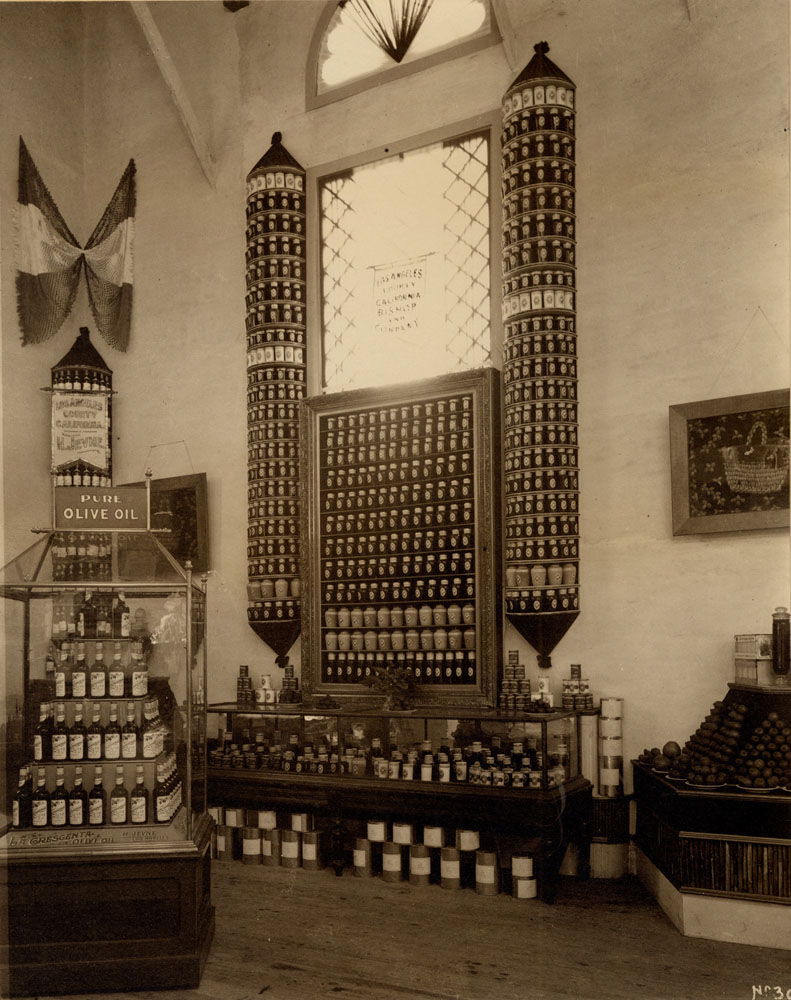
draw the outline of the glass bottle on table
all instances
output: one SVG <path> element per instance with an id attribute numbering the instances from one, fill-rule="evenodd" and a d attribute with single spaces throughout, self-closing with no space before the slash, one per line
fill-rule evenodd
<path id="1" fill-rule="evenodd" d="M 69 731 L 65 721 L 65 706 L 62 704 L 58 704 L 56 710 L 55 722 L 52 729 L 52 759 L 58 761 L 65 761 L 68 757 L 69 735 Z"/>
<path id="2" fill-rule="evenodd" d="M 136 768 L 136 780 L 135 785 L 130 794 L 129 813 L 130 811 L 130 821 L 134 824 L 144 824 L 148 822 L 149 806 L 149 794 L 145 784 L 143 765 L 139 764 Z"/>
<path id="3" fill-rule="evenodd" d="M 80 637 L 84 639 L 89 639 L 96 638 L 97 610 L 93 600 L 93 595 L 91 589 L 86 589 L 83 600 L 79 607 L 77 618 L 77 630 Z"/>
<path id="4" fill-rule="evenodd" d="M 54 827 L 64 827 L 68 824 L 69 806 L 69 794 L 64 785 L 64 768 L 60 765 L 56 770 L 56 785 L 50 797 L 50 824 Z"/>
<path id="5" fill-rule="evenodd" d="M 87 730 L 86 737 L 86 759 L 95 761 L 102 759 L 104 729 L 100 722 L 101 712 L 101 708 L 99 704 L 94 703 L 93 708 L 92 721 Z"/>
<path id="6" fill-rule="evenodd" d="M 39 711 L 39 722 L 34 732 L 34 743 L 33 756 L 36 761 L 42 761 L 51 759 L 51 732 L 49 722 L 49 708 L 47 702 L 42 702 Z"/>
<path id="7" fill-rule="evenodd" d="M 50 795 L 46 788 L 46 773 L 44 767 L 39 767 L 37 773 L 37 781 L 36 788 L 32 796 L 32 827 L 37 828 L 46 827 L 49 823 L 49 811 Z"/>
<path id="8" fill-rule="evenodd" d="M 78 765 L 75 769 L 74 783 L 69 798 L 69 826 L 76 827 L 84 826 L 87 821 L 88 815 L 88 793 L 83 785 L 83 773 L 82 766 Z"/>
<path id="9" fill-rule="evenodd" d="M 73 667 L 71 656 L 72 645 L 68 640 L 64 640 L 61 645 L 58 655 L 57 663 L 55 667 L 54 682 L 54 696 L 57 698 L 64 698 L 70 695 L 72 686 L 71 681 L 71 675 Z"/>
<path id="10" fill-rule="evenodd" d="M 71 696 L 78 699 L 87 697 L 89 686 L 89 675 L 86 663 L 85 648 L 84 642 L 78 641 L 75 661 L 71 675 Z"/>
<path id="11" fill-rule="evenodd" d="M 109 720 L 104 732 L 104 750 L 103 755 L 106 760 L 118 760 L 121 756 L 121 740 L 122 734 L 121 727 L 118 721 L 118 712 L 116 703 L 110 703 Z"/>
<path id="12" fill-rule="evenodd" d="M 90 826 L 99 826 L 104 825 L 106 818 L 106 793 L 103 787 L 103 769 L 101 765 L 97 765 L 95 769 L 94 778 L 94 784 L 88 796 L 88 821 Z"/>
<path id="13" fill-rule="evenodd" d="M 128 638 L 131 634 L 131 615 L 129 607 L 126 602 L 124 592 L 119 592 L 117 596 L 117 601 L 114 606 L 113 611 L 112 633 L 114 638 Z"/>
<path id="14" fill-rule="evenodd" d="M 135 697 L 145 697 L 148 693 L 148 678 L 147 665 L 143 657 L 143 652 L 142 641 L 137 640 L 132 643 L 131 656 L 131 694 Z"/>
<path id="15" fill-rule="evenodd" d="M 70 760 L 77 761 L 81 761 L 85 759 L 86 755 L 86 746 L 87 732 L 83 720 L 83 706 L 81 702 L 77 702 L 75 706 L 75 714 L 73 723 L 69 730 L 69 748 L 68 755 Z"/>
<path id="16" fill-rule="evenodd" d="M 107 688 L 108 674 L 107 667 L 104 661 L 103 643 L 97 642 L 95 647 L 94 660 L 90 669 L 90 696 L 93 698 L 101 698 L 107 696 Z"/>
<path id="17" fill-rule="evenodd" d="M 63 693 L 58 694 L 59 688 L 58 683 L 58 665 L 51 650 L 48 650 L 45 659 L 45 681 L 47 697 L 51 698 L 58 697 L 65 697 L 65 676 L 62 680 L 60 689 Z"/>
<path id="18" fill-rule="evenodd" d="M 108 670 L 108 676 L 107 687 L 109 696 L 115 698 L 123 698 L 126 693 L 125 686 L 125 675 L 120 643 L 116 642 L 114 645 L 113 658 Z"/>
<path id="19" fill-rule="evenodd" d="M 110 822 L 114 824 L 124 824 L 128 822 L 129 802 L 129 794 L 124 785 L 124 774 L 122 765 L 116 765 L 116 771 L 115 784 L 110 796 L 109 808 L 110 818 Z"/>

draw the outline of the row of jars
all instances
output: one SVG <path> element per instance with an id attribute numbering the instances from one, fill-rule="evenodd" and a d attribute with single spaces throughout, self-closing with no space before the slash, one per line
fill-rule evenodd
<path id="1" fill-rule="evenodd" d="M 570 134 L 538 130 L 533 132 L 513 136 L 502 146 L 502 163 L 505 168 L 520 164 L 528 160 L 540 158 L 562 158 L 574 161 L 575 141 Z"/>
<path id="2" fill-rule="evenodd" d="M 295 620 L 300 618 L 300 601 L 273 601 L 253 601 L 248 604 L 247 614 L 249 622 L 271 622 Z"/>
<path id="3" fill-rule="evenodd" d="M 263 578 L 270 578 L 274 580 L 280 578 L 297 579 L 299 575 L 298 561 L 296 557 L 287 558 L 283 557 L 257 558 L 248 562 L 248 578 L 252 580 L 259 580 Z"/>
<path id="4" fill-rule="evenodd" d="M 576 354 L 576 335 L 570 332 L 556 331 L 539 334 L 533 333 L 526 327 L 530 325 L 526 322 L 522 324 L 526 329 L 519 331 L 512 328 L 504 344 L 504 361 L 510 361 L 519 358 L 536 358 L 557 355 L 569 359 L 573 358 Z"/>
<path id="5" fill-rule="evenodd" d="M 256 504 L 251 504 L 248 508 L 248 518 L 252 520 L 258 518 L 268 518 L 297 517 L 299 513 L 299 507 L 296 499 L 280 499 L 276 500 L 268 500 L 262 503 Z"/>
<path id="6" fill-rule="evenodd" d="M 360 486 L 364 485 L 405 483 L 411 480 L 441 480 L 446 476 L 450 477 L 471 472 L 473 468 L 472 453 L 451 451 L 431 457 L 424 456 L 422 462 L 413 457 L 411 463 L 398 458 L 388 458 L 387 462 L 372 466 L 368 464 L 368 448 L 331 450 L 325 453 L 325 460 L 322 464 L 324 476 L 323 486 L 327 488 Z"/>
<path id="7" fill-rule="evenodd" d="M 565 406 L 568 413 L 568 406 L 576 406 L 577 392 L 577 378 L 548 378 L 543 381 L 547 393 L 551 389 L 555 395 L 510 406 L 505 415 L 505 427 L 523 425 L 527 423 L 555 422 L 563 419 L 560 412 Z M 573 401 L 568 404 L 567 400 Z"/>
<path id="8" fill-rule="evenodd" d="M 398 442 L 392 440 L 388 442 L 359 446 L 352 453 L 355 457 L 355 464 L 390 461 L 422 455 L 436 455 L 454 453 L 458 451 L 460 447 L 469 448 L 469 434 L 439 434 L 416 438 L 412 438 Z M 336 451 L 331 445 L 322 461 L 323 465 L 335 464 L 330 462 L 330 456 L 348 456 L 349 451 L 342 448 Z M 461 443 L 466 439 L 467 444 Z"/>
<path id="9" fill-rule="evenodd" d="M 304 275 L 303 263 L 302 258 L 269 256 L 264 260 L 258 259 L 249 261 L 246 268 L 246 287 L 251 288 L 258 282 L 268 279 L 287 278 L 303 279 Z"/>
<path id="10" fill-rule="evenodd" d="M 562 186 L 553 186 L 549 188 L 539 186 L 527 188 L 507 194 L 503 200 L 503 222 L 507 220 L 528 211 L 547 209 L 556 209 L 565 211 L 574 214 L 575 192 L 573 188 Z"/>
<path id="11" fill-rule="evenodd" d="M 296 517 L 273 517 L 257 520 L 255 510 L 251 508 L 249 512 L 249 520 L 247 532 L 248 539 L 265 538 L 269 536 L 295 536 L 299 534 L 299 523 Z"/>
<path id="12" fill-rule="evenodd" d="M 296 234 L 300 235 L 304 232 L 305 224 L 305 217 L 303 213 L 284 210 L 269 210 L 262 213 L 256 213 L 246 227 L 246 238 L 248 242 L 260 237 L 275 233 L 283 235 L 288 234 Z"/>
<path id="13" fill-rule="evenodd" d="M 301 593 L 301 579 L 297 576 L 276 575 L 249 582 L 247 586 L 248 598 L 252 600 L 277 601 L 284 601 L 288 603 L 289 598 L 294 599 L 299 597 Z"/>
<path id="14" fill-rule="evenodd" d="M 573 132 L 575 120 L 573 112 L 574 102 L 574 91 L 551 84 L 546 87 L 527 88 L 507 96 L 504 101 L 503 110 L 505 122 L 503 131 L 507 139 L 519 132 L 524 132 L 539 128 L 548 128 Z M 541 100 L 536 99 L 536 91 L 538 91 Z"/>
<path id="15" fill-rule="evenodd" d="M 111 374 L 105 371 L 79 368 L 80 369 L 60 369 L 52 372 L 52 390 L 59 392 L 71 392 L 94 393 L 107 392 L 111 390 Z"/>
<path id="16" fill-rule="evenodd" d="M 443 600 L 470 600 L 474 598 L 474 577 L 458 578 L 438 578 L 424 577 L 407 579 L 396 577 L 392 579 L 379 578 L 369 581 L 332 582 L 324 584 L 322 598 L 324 604 L 353 604 L 406 602 Z"/>
<path id="17" fill-rule="evenodd" d="M 325 522 L 325 544 L 334 544 L 333 536 L 338 536 L 344 545 L 349 543 L 358 545 L 365 532 L 385 531 L 392 528 L 405 527 L 398 516 L 399 512 L 380 510 L 367 515 L 328 516 Z M 443 528 L 411 531 L 404 535 L 389 533 L 389 545 L 396 545 L 400 551 L 405 551 L 409 548 L 428 551 L 471 549 L 473 544 L 473 529 L 470 524 Z"/>
<path id="18" fill-rule="evenodd" d="M 472 537 L 472 525 L 474 518 L 472 501 L 466 501 L 462 503 L 438 504 L 429 504 L 425 507 L 405 508 L 399 512 L 392 526 L 396 528 L 415 527 L 440 528 L 444 526 L 458 526 L 458 538 L 462 547 L 467 547 L 472 543 L 466 540 Z M 328 515 L 325 521 L 325 534 L 335 534 L 348 535 L 385 529 L 384 511 L 369 510 L 366 514 L 348 514 Z M 390 518 L 390 512 L 387 512 L 387 528 L 391 527 Z M 459 547 L 451 542 L 450 547 Z"/>
<path id="19" fill-rule="evenodd" d="M 532 264 L 561 258 L 554 255 L 555 248 L 563 249 L 565 245 L 563 240 L 554 241 L 540 238 L 550 236 L 564 237 L 569 241 L 573 240 L 575 232 L 575 219 L 572 215 L 557 213 L 549 214 L 540 211 L 527 213 L 519 218 L 511 220 L 503 229 L 504 246 L 509 247 L 527 240 L 539 240 L 533 247 Z M 573 248 L 572 242 L 568 242 L 569 248 Z"/>
<path id="20" fill-rule="evenodd" d="M 291 477 L 249 485 L 247 498 L 249 504 L 257 501 L 281 498 L 285 499 L 299 496 L 299 479 Z"/>
<path id="21" fill-rule="evenodd" d="M 523 403 L 539 403 L 556 398 L 558 387 L 554 379 L 526 378 L 522 381 L 512 380 L 504 393 L 504 404 L 507 416 L 513 409 Z M 576 403 L 564 403 L 557 412 L 556 420 L 576 422 Z M 557 366 L 562 370 L 572 371 L 576 380 L 576 365 L 561 364 Z M 511 423 L 522 424 L 526 421 L 521 419 L 512 420 Z M 522 373 L 517 372 L 517 377 Z"/>
<path id="22" fill-rule="evenodd" d="M 554 285 L 575 287 L 575 272 L 572 268 L 555 270 L 541 265 L 546 263 L 552 265 L 556 262 L 563 262 L 566 254 L 570 254 L 572 259 L 567 262 L 573 266 L 573 245 L 567 242 L 538 240 L 532 246 L 537 252 L 538 259 L 532 262 L 530 267 L 520 265 L 520 269 L 506 277 L 504 283 L 504 294 L 511 295 L 537 286 Z M 548 246 L 554 256 L 541 257 Z"/>
<path id="23" fill-rule="evenodd" d="M 557 563 L 511 564 L 507 565 L 505 570 L 506 586 L 510 589 L 514 589 L 568 586 L 573 586 L 577 581 L 577 563 L 570 562 L 562 564 Z"/>
<path id="24" fill-rule="evenodd" d="M 305 364 L 305 350 L 302 346 L 288 343 L 282 344 L 277 343 L 273 344 L 263 345 L 247 350 L 247 363 L 248 369 L 265 364 L 269 365 L 292 364 Z M 257 379 L 254 381 L 263 381 L 266 379 Z"/>
<path id="25" fill-rule="evenodd" d="M 519 498 L 512 498 L 509 517 L 517 517 L 522 514 L 566 512 L 575 512 L 578 508 L 578 497 L 576 493 L 540 493 L 533 492 L 523 495 Z M 506 538 L 516 537 L 518 532 L 507 523 L 506 528 Z"/>
<path id="26" fill-rule="evenodd" d="M 290 441 L 279 440 L 275 441 L 270 441 L 265 444 L 248 446 L 248 463 L 262 463 L 269 467 L 271 475 L 281 477 L 295 474 L 296 467 L 295 463 L 299 455 L 296 428 L 294 434 L 294 439 Z M 285 460 L 295 460 L 290 464 L 284 464 Z"/>
<path id="27" fill-rule="evenodd" d="M 579 536 L 578 516 L 570 514 L 536 514 L 534 515 L 525 515 L 510 522 L 507 528 L 506 537 L 526 539 L 532 537 Z"/>
<path id="28" fill-rule="evenodd" d="M 575 251 L 572 244 L 567 241 L 535 238 L 529 241 L 515 243 L 503 251 L 503 270 L 505 274 L 510 274 L 522 268 L 534 267 L 539 264 L 542 268 L 563 263 L 573 267 L 575 263 Z M 575 285 L 573 279 L 566 284 Z M 521 288 L 526 286 L 520 282 Z"/>
<path id="29" fill-rule="evenodd" d="M 576 448 L 534 448 L 510 452 L 505 460 L 506 468 L 505 489 L 506 495 L 536 490 L 561 488 L 568 489 L 577 489 Z M 566 479 L 566 469 L 570 478 Z"/>
<path id="30" fill-rule="evenodd" d="M 427 628 L 431 626 L 472 626 L 475 622 L 475 606 L 471 602 L 463 605 L 455 604 L 447 605 L 443 604 L 402 607 L 398 606 L 338 607 L 327 607 L 324 611 L 324 626 L 329 629 L 342 628 L 369 628 L 416 627 Z"/>
<path id="31" fill-rule="evenodd" d="M 412 488 L 399 494 L 399 498 L 403 495 L 409 497 L 402 502 L 418 505 L 400 509 L 383 510 L 372 498 L 383 491 L 375 488 L 322 493 L 321 506 L 326 512 L 359 509 L 379 510 L 376 515 L 378 528 L 410 525 L 417 527 L 436 524 L 457 523 L 471 521 L 473 515 L 471 498 L 473 494 L 473 483 L 472 476 L 412 484 Z M 430 501 L 447 499 L 453 501 L 456 497 L 463 503 L 435 504 Z M 419 504 L 424 500 L 429 500 L 426 508 Z"/>
<path id="32" fill-rule="evenodd" d="M 289 256 L 303 259 L 305 245 L 303 239 L 289 235 L 275 235 L 270 234 L 257 236 L 247 244 L 246 259 L 248 263 L 253 260 L 275 256 Z"/>
<path id="33" fill-rule="evenodd" d="M 574 165 L 568 160 L 536 160 L 513 165 L 505 170 L 501 187 L 501 192 L 504 198 L 510 191 L 516 191 L 530 185 L 561 184 L 573 187 L 575 182 L 575 174 Z"/>
<path id="34" fill-rule="evenodd" d="M 294 323 L 300 325 L 304 324 L 305 312 L 304 305 L 299 302 L 284 302 L 270 304 L 258 303 L 250 308 L 247 315 L 249 320 L 248 330 L 254 326 L 277 325 L 284 323 Z"/>
<path id="35" fill-rule="evenodd" d="M 474 563 L 474 553 L 470 550 L 452 550 L 432 552 L 437 540 L 425 537 L 423 532 L 415 532 L 419 537 L 404 536 L 400 538 L 396 535 L 360 536 L 329 538 L 324 541 L 323 557 L 327 559 L 341 559 L 366 553 L 370 555 L 389 555 L 413 551 L 426 553 L 426 572 L 444 574 L 468 573 L 473 571 Z M 426 531 L 425 536 L 437 533 Z"/>
<path id="36" fill-rule="evenodd" d="M 298 551 L 298 540 L 285 535 L 281 536 L 270 535 L 247 546 L 247 557 L 251 558 L 263 556 L 296 555 Z"/>
<path id="37" fill-rule="evenodd" d="M 471 416 L 465 413 L 413 419 L 409 421 L 397 421 L 387 425 L 356 427 L 347 429 L 329 430 L 321 434 L 320 445 L 321 450 L 336 448 L 363 446 L 378 446 L 390 443 L 405 442 L 412 446 L 419 446 L 424 437 L 445 436 L 449 442 L 453 442 L 451 450 L 470 448 L 472 443 Z"/>
<path id="38" fill-rule="evenodd" d="M 503 319 L 507 321 L 509 317 L 533 310 L 560 309 L 573 311 L 575 307 L 575 294 L 573 290 L 557 288 L 527 292 L 523 292 L 518 295 L 505 296 L 502 303 Z"/>
<path id="39" fill-rule="evenodd" d="M 280 479 L 298 480 L 299 469 L 296 461 L 283 460 L 279 464 L 274 461 L 256 461 L 248 467 L 248 483 L 266 482 L 275 478 Z"/>
<path id="40" fill-rule="evenodd" d="M 400 420 L 402 422 L 449 415 L 465 411 L 472 412 L 472 395 L 462 395 L 387 408 L 365 410 L 352 413 L 325 416 L 321 421 L 321 434 L 331 431 L 383 425 L 387 426 Z"/>
<path id="41" fill-rule="evenodd" d="M 576 382 L 577 372 L 577 362 L 575 357 L 558 354 L 549 356 L 529 356 L 512 358 L 503 375 L 506 390 L 515 383 L 528 382 L 532 384 L 522 387 L 519 391 L 531 391 L 535 399 L 568 397 L 568 378 Z M 561 390 L 565 387 L 567 391 L 564 394 Z"/>
<path id="42" fill-rule="evenodd" d="M 250 409 L 258 403 L 292 400 L 297 400 L 303 398 L 306 392 L 304 383 L 286 382 L 267 382 L 248 390 L 247 395 L 247 404 Z"/>
<path id="43" fill-rule="evenodd" d="M 393 512 L 397 506 L 421 504 L 446 499 L 466 498 L 473 495 L 471 477 L 452 478 L 429 480 L 390 485 L 369 486 L 364 490 L 351 488 L 350 495 L 355 498 L 351 503 L 343 502 L 342 507 L 379 511 L 379 520 L 386 518 L 389 526 L 394 527 L 393 519 L 400 520 L 401 514 Z M 342 472 L 332 475 L 332 470 L 327 470 L 328 490 L 321 492 L 320 505 L 326 512 L 338 508 L 335 481 L 340 486 L 346 484 L 354 473 Z M 373 466 L 363 470 L 364 475 L 355 477 L 367 483 L 380 480 L 380 473 Z"/>
<path id="44" fill-rule="evenodd" d="M 528 592 L 522 592 L 517 596 L 505 595 L 505 609 L 507 614 L 579 611 L 579 597 L 576 589 L 561 588 L 559 589 L 544 589 Z"/>
<path id="45" fill-rule="evenodd" d="M 248 216 L 274 209 L 301 212 L 305 212 L 305 196 L 301 191 L 289 190 L 272 190 L 255 193 L 248 198 L 246 205 L 246 212 Z"/>
<path id="46" fill-rule="evenodd" d="M 339 559 L 325 558 L 322 567 L 322 576 L 325 581 L 380 579 L 396 579 L 406 577 L 448 572 L 439 568 L 441 557 L 443 565 L 450 565 L 450 554 L 418 553 L 400 556 Z M 440 581 L 431 579 L 425 581 L 433 585 L 441 583 L 442 587 L 454 596 L 466 591 L 474 581 L 472 577 L 451 577 Z M 461 557 L 458 572 L 471 574 L 474 569 L 473 553 L 465 551 Z"/>
<path id="47" fill-rule="evenodd" d="M 539 539 L 521 539 L 505 544 L 505 560 L 507 564 L 531 561 L 535 559 L 566 560 L 578 558 L 578 541 L 574 538 L 543 538 Z"/>
<path id="48" fill-rule="evenodd" d="M 295 421 L 299 420 L 299 404 L 288 402 L 281 403 L 271 403 L 254 407 L 248 412 L 248 424 L 255 424 L 264 421 L 271 422 L 276 420 L 280 420 L 289 422 L 289 426 Z"/>
<path id="49" fill-rule="evenodd" d="M 279 442 L 286 442 L 298 439 L 298 422 L 295 418 L 279 420 L 275 418 L 264 419 L 263 421 L 248 427 L 248 444 L 262 443 L 271 444 L 277 448 Z M 280 457 L 275 455 L 269 457 Z"/>
<path id="50" fill-rule="evenodd" d="M 248 387 L 274 381 L 305 383 L 305 368 L 304 361 L 299 363 L 295 361 L 291 363 L 282 363 L 268 366 L 249 371 L 247 377 Z"/>
<path id="51" fill-rule="evenodd" d="M 520 427 L 508 432 L 506 436 L 506 447 L 522 448 L 540 444 L 576 445 L 578 435 L 576 423 L 556 424 L 547 424 L 543 425 L 526 422 Z"/>
<path id="52" fill-rule="evenodd" d="M 510 320 L 505 326 L 506 334 L 506 345 L 509 341 L 528 336 L 533 337 L 544 332 L 575 335 L 576 323 L 576 316 L 539 315 Z M 570 354 L 576 353 L 575 349 L 570 349 L 564 352 Z"/>
<path id="53" fill-rule="evenodd" d="M 476 631 L 474 627 L 462 628 L 426 628 L 419 631 L 414 628 L 404 629 L 396 628 L 389 631 L 363 630 L 346 631 L 326 630 L 324 634 L 324 649 L 328 651 L 392 651 L 409 650 L 414 651 L 475 649 L 476 645 Z"/>
<path id="54" fill-rule="evenodd" d="M 302 301 L 304 297 L 304 282 L 293 279 L 287 280 L 266 279 L 261 281 L 255 281 L 248 285 L 248 290 L 245 296 L 246 304 L 250 307 L 259 302 L 277 302 L 284 303 L 290 301 Z"/>
<path id="55" fill-rule="evenodd" d="M 402 667 L 409 670 L 417 684 L 477 684 L 476 650 L 472 649 L 437 651 L 411 650 L 394 652 L 352 651 L 324 652 L 322 658 L 322 676 L 327 683 L 361 683 L 373 674 L 375 668 Z"/>

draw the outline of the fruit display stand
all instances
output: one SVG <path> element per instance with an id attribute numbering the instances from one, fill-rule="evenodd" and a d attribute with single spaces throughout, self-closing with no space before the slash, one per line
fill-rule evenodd
<path id="1" fill-rule="evenodd" d="M 717 703 L 685 747 L 687 759 L 680 768 L 660 760 L 660 770 L 644 760 L 633 760 L 636 811 L 636 871 L 676 926 L 687 935 L 791 950 L 791 794 L 789 732 L 791 725 L 791 689 L 732 683 L 724 700 Z"/>

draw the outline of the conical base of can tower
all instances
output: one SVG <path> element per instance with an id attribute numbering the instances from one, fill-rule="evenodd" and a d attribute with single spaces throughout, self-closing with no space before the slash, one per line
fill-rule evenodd
<path id="1" fill-rule="evenodd" d="M 299 619 L 285 621 L 249 622 L 250 626 L 256 633 L 277 655 L 277 665 L 284 668 L 288 662 L 287 654 L 300 634 L 301 630 L 301 623 Z"/>
<path id="2" fill-rule="evenodd" d="M 507 613 L 507 618 L 510 623 L 530 644 L 537 651 L 539 666 L 545 668 L 551 667 L 551 653 L 579 615 L 579 611 L 562 612 L 524 613 Z"/>

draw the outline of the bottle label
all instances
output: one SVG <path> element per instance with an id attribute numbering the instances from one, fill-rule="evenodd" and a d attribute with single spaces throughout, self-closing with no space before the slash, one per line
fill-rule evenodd
<path id="1" fill-rule="evenodd" d="M 12 816 L 12 823 L 13 827 L 18 828 L 20 825 L 20 819 L 19 802 L 15 799 L 13 803 Z"/>
<path id="2" fill-rule="evenodd" d="M 75 698 L 82 698 L 86 696 L 86 673 L 83 671 L 79 671 L 72 674 L 72 696 Z"/>
<path id="3" fill-rule="evenodd" d="M 90 693 L 91 697 L 104 697 L 106 694 L 106 674 L 102 671 L 92 671 L 90 677 Z"/>
<path id="4" fill-rule="evenodd" d="M 124 691 L 124 675 L 123 670 L 111 670 L 109 674 L 109 697 L 123 697 Z"/>
<path id="5" fill-rule="evenodd" d="M 120 757 L 121 747 L 121 738 L 119 733 L 114 733 L 105 733 L 105 757 L 108 759 L 117 759 Z"/>
<path id="6" fill-rule="evenodd" d="M 111 797 L 110 812 L 111 822 L 121 824 L 127 822 L 127 810 L 125 797 Z"/>
<path id="7" fill-rule="evenodd" d="M 169 818 L 168 795 L 157 795 L 155 800 L 156 804 L 156 818 L 158 822 L 166 822 Z"/>
<path id="8" fill-rule="evenodd" d="M 82 825 L 84 821 L 83 812 L 83 803 L 82 798 L 72 798 L 69 803 L 69 823 L 73 826 L 78 826 Z"/>
<path id="9" fill-rule="evenodd" d="M 149 759 L 156 757 L 158 754 L 158 733 L 155 731 L 148 731 L 143 734 L 143 757 Z"/>
<path id="10" fill-rule="evenodd" d="M 48 813 L 48 803 L 45 801 L 34 800 L 32 804 L 32 822 L 34 827 L 42 827 L 47 825 Z"/>
<path id="11" fill-rule="evenodd" d="M 97 760 L 101 758 L 101 734 L 89 733 L 87 736 L 87 758 L 93 760 Z"/>
<path id="12" fill-rule="evenodd" d="M 38 761 L 43 760 L 43 744 L 41 735 L 36 734 L 34 737 L 34 759 Z"/>
<path id="13" fill-rule="evenodd" d="M 89 823 L 92 825 L 102 825 L 104 821 L 104 814 L 103 801 L 98 798 L 93 798 L 89 800 Z"/>
<path id="14" fill-rule="evenodd" d="M 132 674 L 132 695 L 136 697 L 139 696 L 145 696 L 148 692 L 148 674 L 146 670 L 135 670 Z"/>
<path id="15" fill-rule="evenodd" d="M 58 670 L 55 674 L 55 697 L 60 698 L 64 698 L 66 694 L 66 676 L 64 671 Z"/>
<path id="16" fill-rule="evenodd" d="M 137 739 L 135 733 L 123 733 L 121 740 L 121 753 L 123 758 L 128 759 L 134 759 L 137 754 Z"/>
<path id="17" fill-rule="evenodd" d="M 131 800 L 131 823 L 146 823 L 146 802 L 145 797 L 141 796 L 137 797 L 133 796 Z"/>
<path id="18" fill-rule="evenodd" d="M 121 614 L 120 629 L 120 636 L 127 639 L 130 635 L 131 623 L 131 617 L 130 612 L 126 611 Z"/>
<path id="19" fill-rule="evenodd" d="M 68 742 L 68 738 L 66 734 L 55 734 L 52 738 L 52 760 L 67 760 Z"/>
<path id="20" fill-rule="evenodd" d="M 67 816 L 66 799 L 53 799 L 51 802 L 51 825 L 56 826 L 65 826 Z"/>

